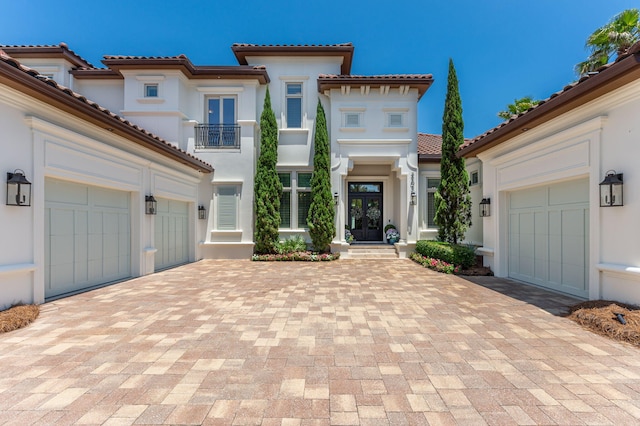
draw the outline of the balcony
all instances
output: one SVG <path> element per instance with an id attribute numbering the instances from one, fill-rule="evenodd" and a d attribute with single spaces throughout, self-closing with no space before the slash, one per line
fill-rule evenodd
<path id="1" fill-rule="evenodd" d="M 212 125 L 214 124 L 199 124 L 195 126 L 195 149 L 240 149 L 240 126 L 236 125 L 222 124 Z"/>

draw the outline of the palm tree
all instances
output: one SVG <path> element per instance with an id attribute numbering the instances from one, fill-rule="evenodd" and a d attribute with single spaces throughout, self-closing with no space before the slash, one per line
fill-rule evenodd
<path id="1" fill-rule="evenodd" d="M 507 104 L 507 110 L 503 111 L 498 111 L 497 116 L 506 120 L 510 119 L 514 115 L 516 115 L 526 111 L 531 108 L 539 104 L 540 102 L 539 100 L 535 100 L 530 96 L 526 96 L 519 99 L 515 99 L 513 104 Z"/>
<path id="2" fill-rule="evenodd" d="M 623 55 L 632 45 L 640 40 L 640 12 L 636 8 L 625 10 L 612 18 L 607 24 L 595 30 L 588 38 L 586 42 L 586 48 L 590 50 L 590 56 L 584 61 L 579 63 L 575 66 L 575 70 L 578 75 L 583 75 L 596 70 L 610 61 L 615 56 Z"/>

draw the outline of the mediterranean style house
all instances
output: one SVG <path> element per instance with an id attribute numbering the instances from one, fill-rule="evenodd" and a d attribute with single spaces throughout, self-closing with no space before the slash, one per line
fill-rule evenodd
<path id="1" fill-rule="evenodd" d="M 417 105 L 434 80 L 430 74 L 368 76 L 352 74 L 353 45 L 232 45 L 238 66 L 198 66 L 183 55 L 167 57 L 106 56 L 97 68 L 63 44 L 48 46 L 0 46 L 0 123 L 3 129 L 1 169 L 7 173 L 5 202 L 0 204 L 2 234 L 6 242 L 0 250 L 0 309 L 15 303 L 38 303 L 204 258 L 249 258 L 253 251 L 254 219 L 253 201 L 255 168 L 260 146 L 259 119 L 268 87 L 278 126 L 278 172 L 282 184 L 280 236 L 307 235 L 316 106 L 319 100 L 325 108 L 331 147 L 331 183 L 335 202 L 336 234 L 330 249 L 349 257 L 345 228 L 355 236 L 357 244 L 385 243 L 384 225 L 394 223 L 401 236 L 394 246 L 397 257 L 407 257 L 419 239 L 435 239 L 434 197 L 440 178 L 441 137 L 417 132 Z M 636 114 L 640 109 L 640 50 L 637 46 L 613 63 L 569 86 L 538 106 L 467 142 L 458 153 L 466 158 L 473 204 L 473 223 L 464 241 L 475 246 L 495 274 L 585 298 L 605 298 L 640 303 L 640 252 L 636 236 L 640 204 L 635 196 L 640 178 L 634 170 L 639 147 Z M 601 207 L 600 182 L 623 175 L 624 206 Z M 611 204 L 611 194 L 601 202 Z"/>
<path id="2" fill-rule="evenodd" d="M 282 184 L 280 238 L 299 234 L 306 237 L 313 155 L 315 116 L 318 100 L 326 110 L 331 146 L 332 190 L 335 198 L 336 233 L 331 250 L 349 256 L 345 227 L 355 236 L 357 243 L 385 243 L 384 225 L 393 223 L 402 237 L 395 245 L 397 256 L 406 257 L 420 238 L 434 238 L 433 196 L 439 180 L 440 138 L 417 132 L 417 103 L 434 81 L 429 74 L 367 76 L 350 73 L 354 48 L 350 43 L 333 45 L 232 45 L 238 66 L 196 66 L 184 55 L 165 57 L 104 56 L 103 67 L 95 67 L 63 44 L 52 46 L 3 46 L 0 58 L 0 115 L 5 133 L 2 150 L 11 154 L 1 157 L 2 170 L 30 181 L 30 202 L 10 202 L 15 196 L 7 184 L 7 202 L 0 206 L 0 216 L 8 244 L 0 250 L 0 305 L 43 301 L 202 258 L 249 258 L 253 252 L 254 214 L 253 206 L 254 178 L 260 138 L 259 120 L 268 86 L 279 129 L 278 170 Z"/>

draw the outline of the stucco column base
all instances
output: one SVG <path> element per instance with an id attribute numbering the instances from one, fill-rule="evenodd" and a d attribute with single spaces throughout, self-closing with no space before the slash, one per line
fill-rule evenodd
<path id="1" fill-rule="evenodd" d="M 331 252 L 334 253 L 340 253 L 340 259 L 348 258 L 348 252 L 350 245 L 345 242 L 341 242 L 337 241 L 339 242 L 333 242 L 330 244 Z"/>
<path id="2" fill-rule="evenodd" d="M 414 243 L 400 242 L 394 244 L 397 254 L 398 252 L 398 257 L 404 259 L 404 258 L 408 258 L 410 254 L 414 251 L 415 251 L 416 244 Z"/>

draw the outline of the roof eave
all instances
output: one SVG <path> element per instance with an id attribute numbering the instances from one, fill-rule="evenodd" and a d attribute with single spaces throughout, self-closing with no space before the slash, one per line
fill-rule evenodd
<path id="1" fill-rule="evenodd" d="M 252 56 L 262 57 L 275 56 L 306 56 L 311 57 L 334 56 L 341 56 L 343 60 L 341 66 L 341 74 L 350 74 L 352 64 L 354 49 L 353 45 L 349 44 L 344 45 L 320 46 L 274 45 L 267 46 L 251 45 L 232 45 L 232 50 L 237 60 L 240 65 L 248 65 L 247 57 Z"/>
<path id="2" fill-rule="evenodd" d="M 629 83 L 640 77 L 640 54 L 635 53 L 614 64 L 609 68 L 591 77 L 568 90 L 548 100 L 542 104 L 514 119 L 467 146 L 457 152 L 457 157 L 472 157 L 505 141 L 557 117 L 575 108 Z"/>
<path id="3" fill-rule="evenodd" d="M 410 79 L 392 78 L 388 79 L 374 78 L 359 78 L 339 77 L 341 78 L 318 79 L 318 92 L 322 94 L 325 90 L 338 89 L 345 85 L 360 87 L 361 86 L 367 86 L 378 87 L 388 85 L 392 87 L 406 86 L 407 85 L 418 90 L 419 93 L 418 98 L 419 101 L 433 83 L 433 78 L 415 79 Z"/>
<path id="4" fill-rule="evenodd" d="M 76 67 L 93 67 L 93 65 L 70 50 L 66 47 L 60 46 L 5 46 L 0 48 L 7 53 L 7 54 L 16 58 L 42 58 L 46 56 L 58 56 L 66 60 Z"/>
<path id="5" fill-rule="evenodd" d="M 159 70 L 174 69 L 180 70 L 184 75 L 191 79 L 255 79 L 261 84 L 266 84 L 270 82 L 270 78 L 266 69 L 247 66 L 194 66 L 187 57 L 163 58 L 111 58 L 107 57 L 102 62 L 110 69 L 120 74 L 123 69 Z"/>
<path id="6" fill-rule="evenodd" d="M 440 163 L 441 161 L 442 156 L 439 154 L 419 154 L 418 157 L 418 162 L 421 163 Z"/>

